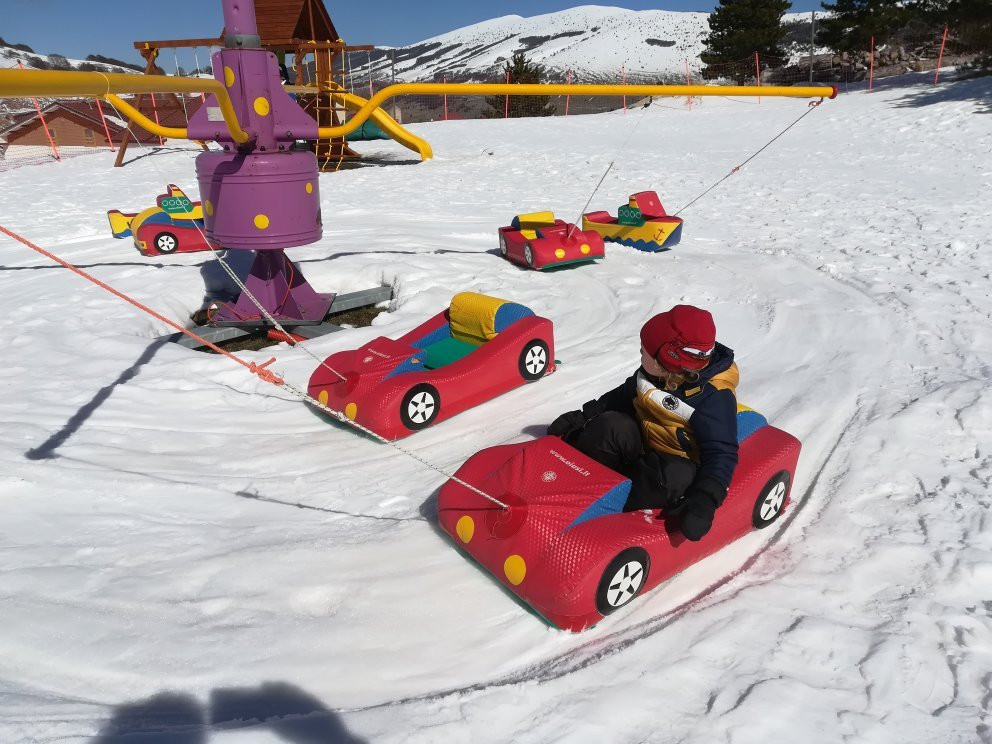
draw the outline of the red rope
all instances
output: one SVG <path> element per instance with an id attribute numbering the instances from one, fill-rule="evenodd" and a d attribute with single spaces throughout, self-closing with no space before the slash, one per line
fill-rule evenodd
<path id="1" fill-rule="evenodd" d="M 130 297 L 115 289 L 107 284 L 40 247 L 17 234 L 0 225 L 0 232 L 5 234 L 53 261 L 68 269 L 159 320 L 180 332 L 194 339 L 201 344 L 210 348 L 219 354 L 227 357 L 240 364 L 264 381 L 277 385 L 283 385 L 285 381 L 266 367 L 275 361 L 274 357 L 263 364 L 249 363 L 230 353 Z"/>

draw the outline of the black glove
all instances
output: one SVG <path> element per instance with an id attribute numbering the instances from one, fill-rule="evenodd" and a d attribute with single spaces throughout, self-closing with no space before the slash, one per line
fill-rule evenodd
<path id="1" fill-rule="evenodd" d="M 704 475 L 697 478 L 687 490 L 683 501 L 679 504 L 678 509 L 682 514 L 680 526 L 683 536 L 692 541 L 699 541 L 711 528 L 715 511 L 725 498 L 728 489 L 721 482 L 709 476 Z"/>
<path id="2" fill-rule="evenodd" d="M 558 436 L 566 440 L 570 437 L 583 429 L 587 423 L 604 411 L 603 406 L 595 399 L 584 404 L 582 410 L 570 411 L 560 415 L 546 429 L 548 435 Z"/>
<path id="3" fill-rule="evenodd" d="M 581 430 L 586 425 L 586 419 L 581 410 L 574 410 L 562 414 L 555 419 L 547 428 L 547 434 L 560 437 L 564 439 Z"/>

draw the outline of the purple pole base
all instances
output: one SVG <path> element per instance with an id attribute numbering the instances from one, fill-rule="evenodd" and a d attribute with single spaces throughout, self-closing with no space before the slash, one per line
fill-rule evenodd
<path id="1" fill-rule="evenodd" d="M 308 283 L 299 269 L 288 259 L 283 250 L 270 249 L 257 252 L 245 284 L 248 290 L 274 319 L 284 325 L 316 325 L 323 322 L 335 295 L 316 292 Z M 222 305 L 210 321 L 213 326 L 271 326 L 270 322 L 265 318 L 252 300 L 243 291 L 234 305 Z"/>

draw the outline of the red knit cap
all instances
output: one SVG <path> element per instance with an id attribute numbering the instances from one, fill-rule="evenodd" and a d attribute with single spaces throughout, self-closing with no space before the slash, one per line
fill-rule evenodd
<path id="1" fill-rule="evenodd" d="M 716 332 L 712 316 L 708 311 L 689 305 L 677 305 L 667 312 L 656 315 L 646 322 L 639 333 L 643 348 L 665 368 L 671 372 L 694 371 L 703 369 L 708 363 L 715 344 Z"/>

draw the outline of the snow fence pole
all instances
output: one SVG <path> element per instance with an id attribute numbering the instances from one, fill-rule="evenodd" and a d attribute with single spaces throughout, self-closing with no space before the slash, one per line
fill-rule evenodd
<path id="1" fill-rule="evenodd" d="M 566 101 L 564 115 L 566 119 L 569 111 L 570 95 L 566 95 Z M 572 72 L 570 68 L 567 72 L 567 84 L 572 84 Z"/>
<path id="2" fill-rule="evenodd" d="M 938 82 L 939 76 L 939 71 L 941 66 L 943 53 L 945 48 L 948 31 L 948 27 L 945 23 L 945 28 L 943 32 L 943 36 L 935 72 L 934 82 L 935 86 Z"/>
<path id="3" fill-rule="evenodd" d="M 625 85 L 627 84 L 627 78 L 625 68 L 625 64 L 624 64 L 621 71 L 622 75 L 622 84 Z M 624 95 L 622 100 L 623 104 L 624 113 L 626 116 L 627 110 L 626 95 Z"/>
<path id="4" fill-rule="evenodd" d="M 374 96 L 373 79 L 372 63 L 371 56 L 371 52 L 367 51 L 368 64 L 369 72 L 369 94 L 370 98 Z"/>
<path id="5" fill-rule="evenodd" d="M 448 119 L 448 111 L 447 94 L 444 94 L 443 99 L 443 110 L 444 120 L 447 121 Z M 442 81 L 445 85 L 447 82 L 446 74 L 442 76 Z"/>
<path id="6" fill-rule="evenodd" d="M 152 107 L 155 121 L 157 125 L 161 126 L 157 110 L 157 106 L 154 92 L 150 94 L 152 103 Z M 165 140 L 159 134 L 160 146 L 164 145 Z"/>
<path id="7" fill-rule="evenodd" d="M 111 150 L 111 152 L 115 152 L 114 144 L 113 144 L 108 125 L 103 112 L 99 97 L 96 101 L 97 106 L 105 131 L 107 138 L 108 144 Z"/>
<path id="8" fill-rule="evenodd" d="M 871 38 L 870 62 L 869 77 L 869 93 L 872 92 L 873 86 L 874 53 L 874 35 Z"/>
<path id="9" fill-rule="evenodd" d="M 686 82 L 687 86 L 691 84 L 689 67 L 687 57 L 685 60 Z M 691 95 L 687 95 L 687 105 L 690 111 L 692 107 Z"/>
<path id="10" fill-rule="evenodd" d="M 505 98 L 505 113 L 504 118 L 508 118 L 509 110 L 509 95 L 507 94 Z M 510 73 L 507 69 L 506 76 L 506 84 L 509 85 L 510 81 Z"/>
<path id="11" fill-rule="evenodd" d="M 60 161 L 61 159 L 56 146 L 49 130 L 41 109 L 36 98 L 32 98 L 32 100 L 43 126 L 44 131 L 54 155 L 55 159 Z M 18 65 L 18 69 L 24 69 L 22 64 L 19 60 Z"/>
<path id="12" fill-rule="evenodd" d="M 761 84 L 760 74 L 761 76 L 760 69 L 759 53 L 756 50 L 755 54 L 756 76 L 756 83 L 759 88 Z M 758 98 L 758 105 L 761 101 L 760 95 Z"/>

